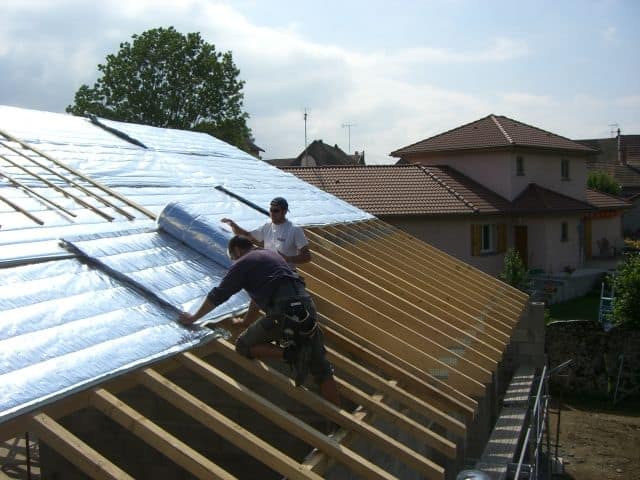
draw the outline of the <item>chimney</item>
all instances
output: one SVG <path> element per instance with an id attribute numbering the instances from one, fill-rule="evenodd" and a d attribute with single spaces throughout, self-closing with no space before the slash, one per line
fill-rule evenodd
<path id="1" fill-rule="evenodd" d="M 617 132 L 617 146 L 618 160 L 619 164 L 625 165 L 627 164 L 627 160 L 626 149 L 622 144 L 622 139 L 620 130 L 618 127 Z"/>

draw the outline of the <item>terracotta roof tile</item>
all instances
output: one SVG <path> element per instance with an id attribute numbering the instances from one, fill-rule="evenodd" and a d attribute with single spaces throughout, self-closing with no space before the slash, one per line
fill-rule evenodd
<path id="1" fill-rule="evenodd" d="M 587 168 L 591 171 L 603 171 L 614 177 L 625 189 L 636 187 L 640 187 L 640 135 L 620 135 L 621 155 L 618 151 L 618 137 L 611 138 L 576 140 L 579 142 L 594 148 L 598 150 L 598 154 L 592 158 L 587 160 Z M 620 156 L 623 156 L 626 160 L 626 164 L 621 161 Z"/>
<path id="2" fill-rule="evenodd" d="M 492 114 L 486 117 L 394 151 L 391 156 L 399 157 L 405 155 L 434 152 L 483 149 L 500 148 L 527 147 L 594 153 L 593 149 L 585 145 L 573 141 L 569 139 L 506 117 Z"/>
<path id="3" fill-rule="evenodd" d="M 599 209 L 613 209 L 628 208 L 632 206 L 630 202 L 620 197 L 612 195 L 591 189 L 587 189 L 587 201 L 593 206 Z"/>
<path id="4" fill-rule="evenodd" d="M 509 202 L 495 193 L 449 167 L 427 167 L 416 165 L 371 165 L 367 166 L 305 167 L 286 167 L 282 169 L 358 207 L 375 215 L 440 215 L 449 214 L 500 213 L 508 210 Z"/>
<path id="5" fill-rule="evenodd" d="M 594 207 L 588 203 L 579 200 L 553 191 L 532 183 L 519 194 L 514 200 L 512 204 L 514 213 L 556 213 L 594 210 Z"/>

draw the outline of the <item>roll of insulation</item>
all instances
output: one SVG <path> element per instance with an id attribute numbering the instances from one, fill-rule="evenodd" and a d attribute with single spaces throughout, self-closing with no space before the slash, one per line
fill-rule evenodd
<path id="1" fill-rule="evenodd" d="M 157 222 L 158 228 L 176 239 L 181 241 L 198 252 L 227 269 L 231 266 L 231 262 L 227 255 L 227 244 L 231 237 L 230 233 L 222 229 L 218 222 L 213 223 L 210 219 L 183 204 L 174 202 L 166 205 L 158 217 Z"/>

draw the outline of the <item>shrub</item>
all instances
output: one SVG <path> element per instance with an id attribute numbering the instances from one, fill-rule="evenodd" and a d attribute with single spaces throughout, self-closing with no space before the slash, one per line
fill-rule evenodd
<path id="1" fill-rule="evenodd" d="M 635 253 L 627 256 L 626 261 L 618 267 L 613 283 L 614 292 L 615 298 L 613 304 L 613 315 L 616 324 L 636 328 L 640 328 L 640 254 Z"/>
<path id="2" fill-rule="evenodd" d="M 593 171 L 588 174 L 587 184 L 588 188 L 615 195 L 619 195 L 621 191 L 621 185 L 609 174 L 603 171 Z"/>
<path id="3" fill-rule="evenodd" d="M 516 249 L 510 248 L 506 253 L 504 259 L 504 266 L 503 271 L 500 275 L 500 278 L 505 282 L 523 291 L 526 291 L 528 280 L 527 271 L 522 260 L 519 255 Z"/>

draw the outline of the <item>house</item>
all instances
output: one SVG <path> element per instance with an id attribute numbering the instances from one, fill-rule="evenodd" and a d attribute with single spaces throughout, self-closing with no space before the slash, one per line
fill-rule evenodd
<path id="1" fill-rule="evenodd" d="M 259 152 L 264 152 L 265 150 L 257 145 L 254 141 L 250 140 L 248 142 L 248 153 L 258 159 L 261 159 L 261 153 Z"/>
<path id="2" fill-rule="evenodd" d="M 295 158 L 287 158 L 264 160 L 277 167 L 292 166 L 317 166 L 340 165 L 364 165 L 364 152 L 356 152 L 353 154 L 349 154 L 340 149 L 337 144 L 333 146 L 326 144 L 321 140 L 315 140 Z"/>
<path id="3" fill-rule="evenodd" d="M 516 248 L 528 267 L 553 273 L 577 267 L 593 255 L 611 255 L 614 248 L 622 248 L 619 213 L 630 206 L 626 201 L 586 189 L 586 158 L 596 153 L 593 149 L 565 138 L 502 116 L 490 116 L 394 151 L 391 156 L 401 157 L 395 166 L 287 168 L 291 173 L 345 200 L 483 270 L 494 275 L 502 271 L 504 254 L 509 246 Z"/>
<path id="4" fill-rule="evenodd" d="M 625 235 L 637 237 L 640 233 L 640 207 L 635 199 L 640 193 L 640 135 L 622 135 L 618 129 L 617 136 L 612 138 L 575 140 L 598 151 L 587 162 L 588 172 L 605 172 L 614 178 L 622 188 L 620 195 L 633 202 L 633 206 L 624 213 L 622 220 Z"/>
<path id="5" fill-rule="evenodd" d="M 495 391 L 505 387 L 496 383 L 520 363 L 541 364 L 544 344 L 542 312 L 526 295 L 353 206 L 206 134 L 0 106 L 0 266 L 0 442 L 28 433 L 40 440 L 40 467 L 44 478 L 347 478 L 451 478 L 471 458 L 479 458 L 497 408 Z M 296 387 L 283 363 L 249 360 L 235 353 L 232 341 L 237 332 L 220 328 L 219 320 L 247 311 L 248 298 L 240 294 L 211 313 L 205 325 L 185 329 L 174 320 L 180 310 L 191 310 L 227 271 L 225 244 L 229 236 L 219 219 L 230 216 L 249 229 L 265 222 L 263 208 L 276 193 L 289 198 L 292 220 L 306 228 L 314 260 L 299 268 L 316 303 L 344 405 L 342 409 L 324 401 L 312 386 Z M 174 234 L 163 221 L 173 209 L 186 213 Z M 339 427 L 329 438 L 328 421 Z"/>

